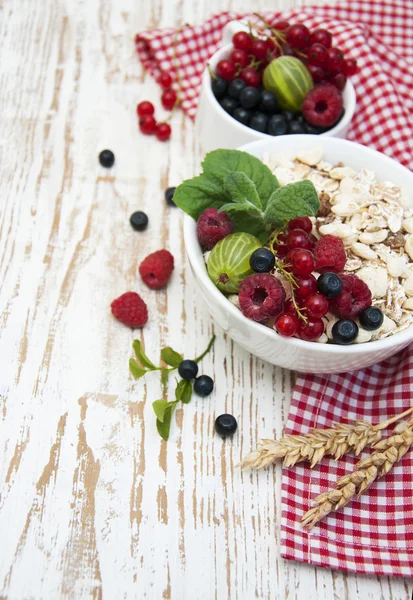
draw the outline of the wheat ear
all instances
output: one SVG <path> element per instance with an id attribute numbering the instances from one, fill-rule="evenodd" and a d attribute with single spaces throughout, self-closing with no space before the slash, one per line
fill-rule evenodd
<path id="1" fill-rule="evenodd" d="M 365 447 L 377 443 L 381 438 L 381 431 L 413 411 L 413 406 L 399 415 L 375 425 L 363 420 L 357 420 L 348 424 L 334 423 L 332 428 L 326 429 L 313 429 L 310 433 L 303 435 L 287 435 L 278 440 L 264 439 L 260 441 L 257 449 L 251 452 L 241 460 L 238 466 L 244 468 L 248 467 L 257 469 L 265 467 L 275 462 L 279 459 L 283 459 L 283 464 L 288 467 L 293 466 L 300 461 L 309 461 L 311 469 L 328 454 L 337 460 L 347 453 L 353 452 L 357 457 Z"/>
<path id="2" fill-rule="evenodd" d="M 374 482 L 388 473 L 391 469 L 407 452 L 413 443 L 413 420 L 397 425 L 395 434 L 374 444 L 375 452 L 358 462 L 356 470 L 338 480 L 335 488 L 319 495 L 313 501 L 314 506 L 302 516 L 302 525 L 310 529 L 331 512 L 339 509 L 366 491 Z"/>

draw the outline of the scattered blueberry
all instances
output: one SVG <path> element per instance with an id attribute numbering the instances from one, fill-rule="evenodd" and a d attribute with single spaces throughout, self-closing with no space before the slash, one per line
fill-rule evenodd
<path id="1" fill-rule="evenodd" d="M 215 429 L 218 435 L 225 437 L 232 436 L 236 431 L 238 426 L 235 417 L 229 414 L 223 414 L 218 416 L 215 422 Z"/>
<path id="2" fill-rule="evenodd" d="M 239 99 L 241 91 L 246 87 L 246 82 L 239 78 L 236 78 L 231 81 L 228 86 L 227 93 L 230 97 L 237 99 Z"/>
<path id="3" fill-rule="evenodd" d="M 267 115 L 264 114 L 259 112 L 255 112 L 252 117 L 249 124 L 250 128 L 263 133 L 265 132 L 267 127 L 268 119 Z"/>
<path id="4" fill-rule="evenodd" d="M 238 107 L 233 111 L 232 115 L 234 119 L 245 125 L 248 125 L 251 117 L 251 112 L 246 109 L 242 107 Z"/>
<path id="5" fill-rule="evenodd" d="M 201 375 L 195 379 L 194 386 L 194 390 L 196 394 L 202 397 L 206 397 L 206 396 L 210 395 L 214 387 L 214 383 L 212 378 L 207 375 Z"/>
<path id="6" fill-rule="evenodd" d="M 343 345 L 347 345 L 352 343 L 356 338 L 358 334 L 359 329 L 357 325 L 353 320 L 347 319 L 341 319 L 335 323 L 332 329 L 332 333 L 333 339 L 337 344 Z"/>
<path id="7" fill-rule="evenodd" d="M 305 131 L 304 126 L 297 120 L 295 119 L 289 122 L 289 133 L 292 134 L 301 134 L 305 133 Z"/>
<path id="8" fill-rule="evenodd" d="M 333 298 L 338 296 L 342 292 L 343 286 L 341 278 L 335 273 L 331 272 L 326 272 L 321 274 L 317 281 L 317 288 L 319 292 L 328 298 Z"/>
<path id="9" fill-rule="evenodd" d="M 180 363 L 178 368 L 178 372 L 181 377 L 186 380 L 189 381 L 197 376 L 198 370 L 198 366 L 196 362 L 192 360 L 186 359 Z"/>
<path id="10" fill-rule="evenodd" d="M 267 129 L 267 133 L 274 136 L 283 135 L 287 133 L 288 129 L 288 125 L 283 115 L 274 115 L 269 118 Z"/>
<path id="11" fill-rule="evenodd" d="M 278 104 L 275 95 L 271 92 L 267 90 L 263 90 L 261 93 L 261 100 L 259 106 L 259 111 L 269 114 L 273 114 L 279 111 Z"/>
<path id="12" fill-rule="evenodd" d="M 238 101 L 234 98 L 228 97 L 230 96 L 225 96 L 220 102 L 220 104 L 225 111 L 230 114 L 236 109 L 239 105 Z"/>
<path id="13" fill-rule="evenodd" d="M 239 95 L 239 99 L 242 106 L 247 109 L 255 108 L 259 104 L 261 97 L 261 95 L 258 89 L 252 86 L 248 86 L 243 89 Z"/>
<path id="14" fill-rule="evenodd" d="M 271 272 L 275 265 L 275 256 L 268 248 L 264 248 L 260 248 L 253 252 L 250 258 L 250 265 L 253 270 L 258 273 L 266 273 Z"/>
<path id="15" fill-rule="evenodd" d="M 133 213 L 130 218 L 130 223 L 133 229 L 137 231 L 141 231 L 145 230 L 148 224 L 148 218 L 147 216 L 144 212 L 140 211 L 136 211 L 138 212 Z"/>
<path id="16" fill-rule="evenodd" d="M 285 110 L 281 112 L 283 113 L 282 114 L 287 121 L 291 121 L 295 118 L 295 114 L 293 111 L 289 110 Z"/>
<path id="17" fill-rule="evenodd" d="M 222 99 L 225 95 L 227 91 L 227 82 L 223 79 L 219 77 L 215 77 L 212 81 L 211 85 L 212 91 L 216 99 L 218 100 Z"/>
<path id="18" fill-rule="evenodd" d="M 100 165 L 106 168 L 111 168 L 113 165 L 115 161 L 115 157 L 112 151 L 107 149 L 100 151 L 99 158 Z"/>
<path id="19" fill-rule="evenodd" d="M 362 311 L 359 315 L 359 320 L 362 328 L 368 331 L 372 331 L 378 329 L 382 325 L 384 318 L 383 312 L 379 308 L 374 306 L 370 306 Z"/>
<path id="20" fill-rule="evenodd" d="M 167 204 L 171 206 L 176 206 L 175 201 L 174 203 L 173 198 L 176 188 L 177 187 L 170 187 L 166 189 L 165 194 L 165 199 Z"/>

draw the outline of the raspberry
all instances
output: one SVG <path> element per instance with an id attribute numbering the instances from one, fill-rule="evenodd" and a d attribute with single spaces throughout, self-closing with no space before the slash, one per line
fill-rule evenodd
<path id="1" fill-rule="evenodd" d="M 226 212 L 220 212 L 215 208 L 209 208 L 202 213 L 198 219 L 197 224 L 197 234 L 199 242 L 205 249 L 210 250 L 222 239 L 232 232 L 232 221 Z"/>
<path id="2" fill-rule="evenodd" d="M 134 292 L 126 292 L 112 302 L 111 307 L 112 314 L 120 321 L 126 325 L 133 328 L 143 327 L 146 323 L 148 319 L 148 313 L 146 304 L 138 294 Z"/>
<path id="3" fill-rule="evenodd" d="M 315 270 L 320 273 L 329 272 L 333 272 L 338 273 L 342 272 L 346 263 L 346 255 L 343 243 L 341 239 L 332 235 L 326 235 L 318 241 L 314 249 L 314 253 L 316 260 Z"/>
<path id="4" fill-rule="evenodd" d="M 366 283 L 355 275 L 351 274 L 342 275 L 343 290 L 341 294 L 332 300 L 330 302 L 330 309 L 344 319 L 354 319 L 366 308 L 370 307 L 372 303 L 372 294 Z"/>
<path id="5" fill-rule="evenodd" d="M 169 251 L 162 249 L 147 256 L 139 266 L 139 272 L 144 283 L 151 289 L 157 289 L 163 287 L 169 280 L 174 268 L 174 259 L 172 255 Z"/>
<path id="6" fill-rule="evenodd" d="M 338 120 L 342 112 L 343 102 L 341 95 L 335 87 L 327 84 L 328 85 L 319 85 L 312 89 L 307 95 L 302 105 L 302 114 L 307 122 L 314 126 L 321 127 L 332 127 Z"/>
<path id="7" fill-rule="evenodd" d="M 266 273 L 264 274 L 253 274 L 246 277 L 239 286 L 239 302 L 242 313 L 247 317 L 255 321 L 261 322 L 266 320 L 279 314 L 282 310 L 285 298 L 285 292 L 284 288 L 278 279 Z"/>

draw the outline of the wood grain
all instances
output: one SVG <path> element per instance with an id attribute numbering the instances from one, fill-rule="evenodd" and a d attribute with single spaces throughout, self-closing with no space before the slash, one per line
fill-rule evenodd
<path id="1" fill-rule="evenodd" d="M 190 357 L 202 351 L 215 328 L 198 296 L 185 259 L 179 212 L 164 205 L 163 190 L 197 171 L 193 125 L 179 113 L 173 119 L 173 139 L 167 145 L 143 137 L 137 132 L 135 109 L 138 100 L 159 98 L 159 90 L 141 68 L 134 51 L 133 38 L 137 30 L 200 21 L 216 10 L 251 10 L 251 1 L 187 0 L 63 0 L 42 2 L 5 0 L 0 6 L 1 73 L 0 102 L 0 336 L 1 464 L 0 529 L 2 536 L 0 559 L 0 598 L 9 600 L 48 599 L 252 599 L 379 599 L 406 600 L 410 598 L 409 581 L 354 576 L 285 561 L 279 557 L 280 470 L 245 474 L 233 467 L 261 436 L 279 435 L 286 417 L 291 390 L 291 374 L 254 359 L 218 331 L 214 350 L 202 363 L 202 371 L 215 375 L 216 391 L 209 399 L 197 400 L 177 411 L 169 443 L 161 442 L 155 431 L 151 402 L 162 394 L 156 373 L 137 383 L 131 380 L 127 366 L 133 335 L 109 316 L 110 300 L 128 289 L 139 289 L 148 303 L 151 317 L 141 336 L 148 354 L 158 361 L 160 346 L 170 344 Z M 165 246 L 176 257 L 176 270 L 167 291 L 151 292 L 138 284 L 137 264 L 144 255 Z M 227 410 L 239 418 L 239 434 L 229 443 L 213 435 L 214 416 Z M 137 208 L 147 211 L 151 226 L 139 235 L 128 224 L 129 215 Z M 97 165 L 97 153 L 106 146 L 116 153 L 116 167 L 108 173 Z M 274 9 L 299 4 L 293 1 L 279 0 L 270 4 Z M 269 8 L 265 0 L 253 0 L 254 9 Z"/>

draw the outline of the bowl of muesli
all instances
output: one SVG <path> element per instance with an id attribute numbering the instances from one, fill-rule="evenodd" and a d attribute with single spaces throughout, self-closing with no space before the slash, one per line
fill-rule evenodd
<path id="1" fill-rule="evenodd" d="M 275 365 L 307 373 L 347 372 L 372 365 L 397 353 L 413 341 L 413 173 L 384 154 L 350 141 L 307 135 L 296 135 L 255 142 L 235 150 L 215 150 L 205 157 L 202 175 L 187 181 L 177 188 L 174 199 L 185 212 L 184 232 L 187 255 L 201 295 L 216 322 L 235 341 L 251 353 Z"/>

